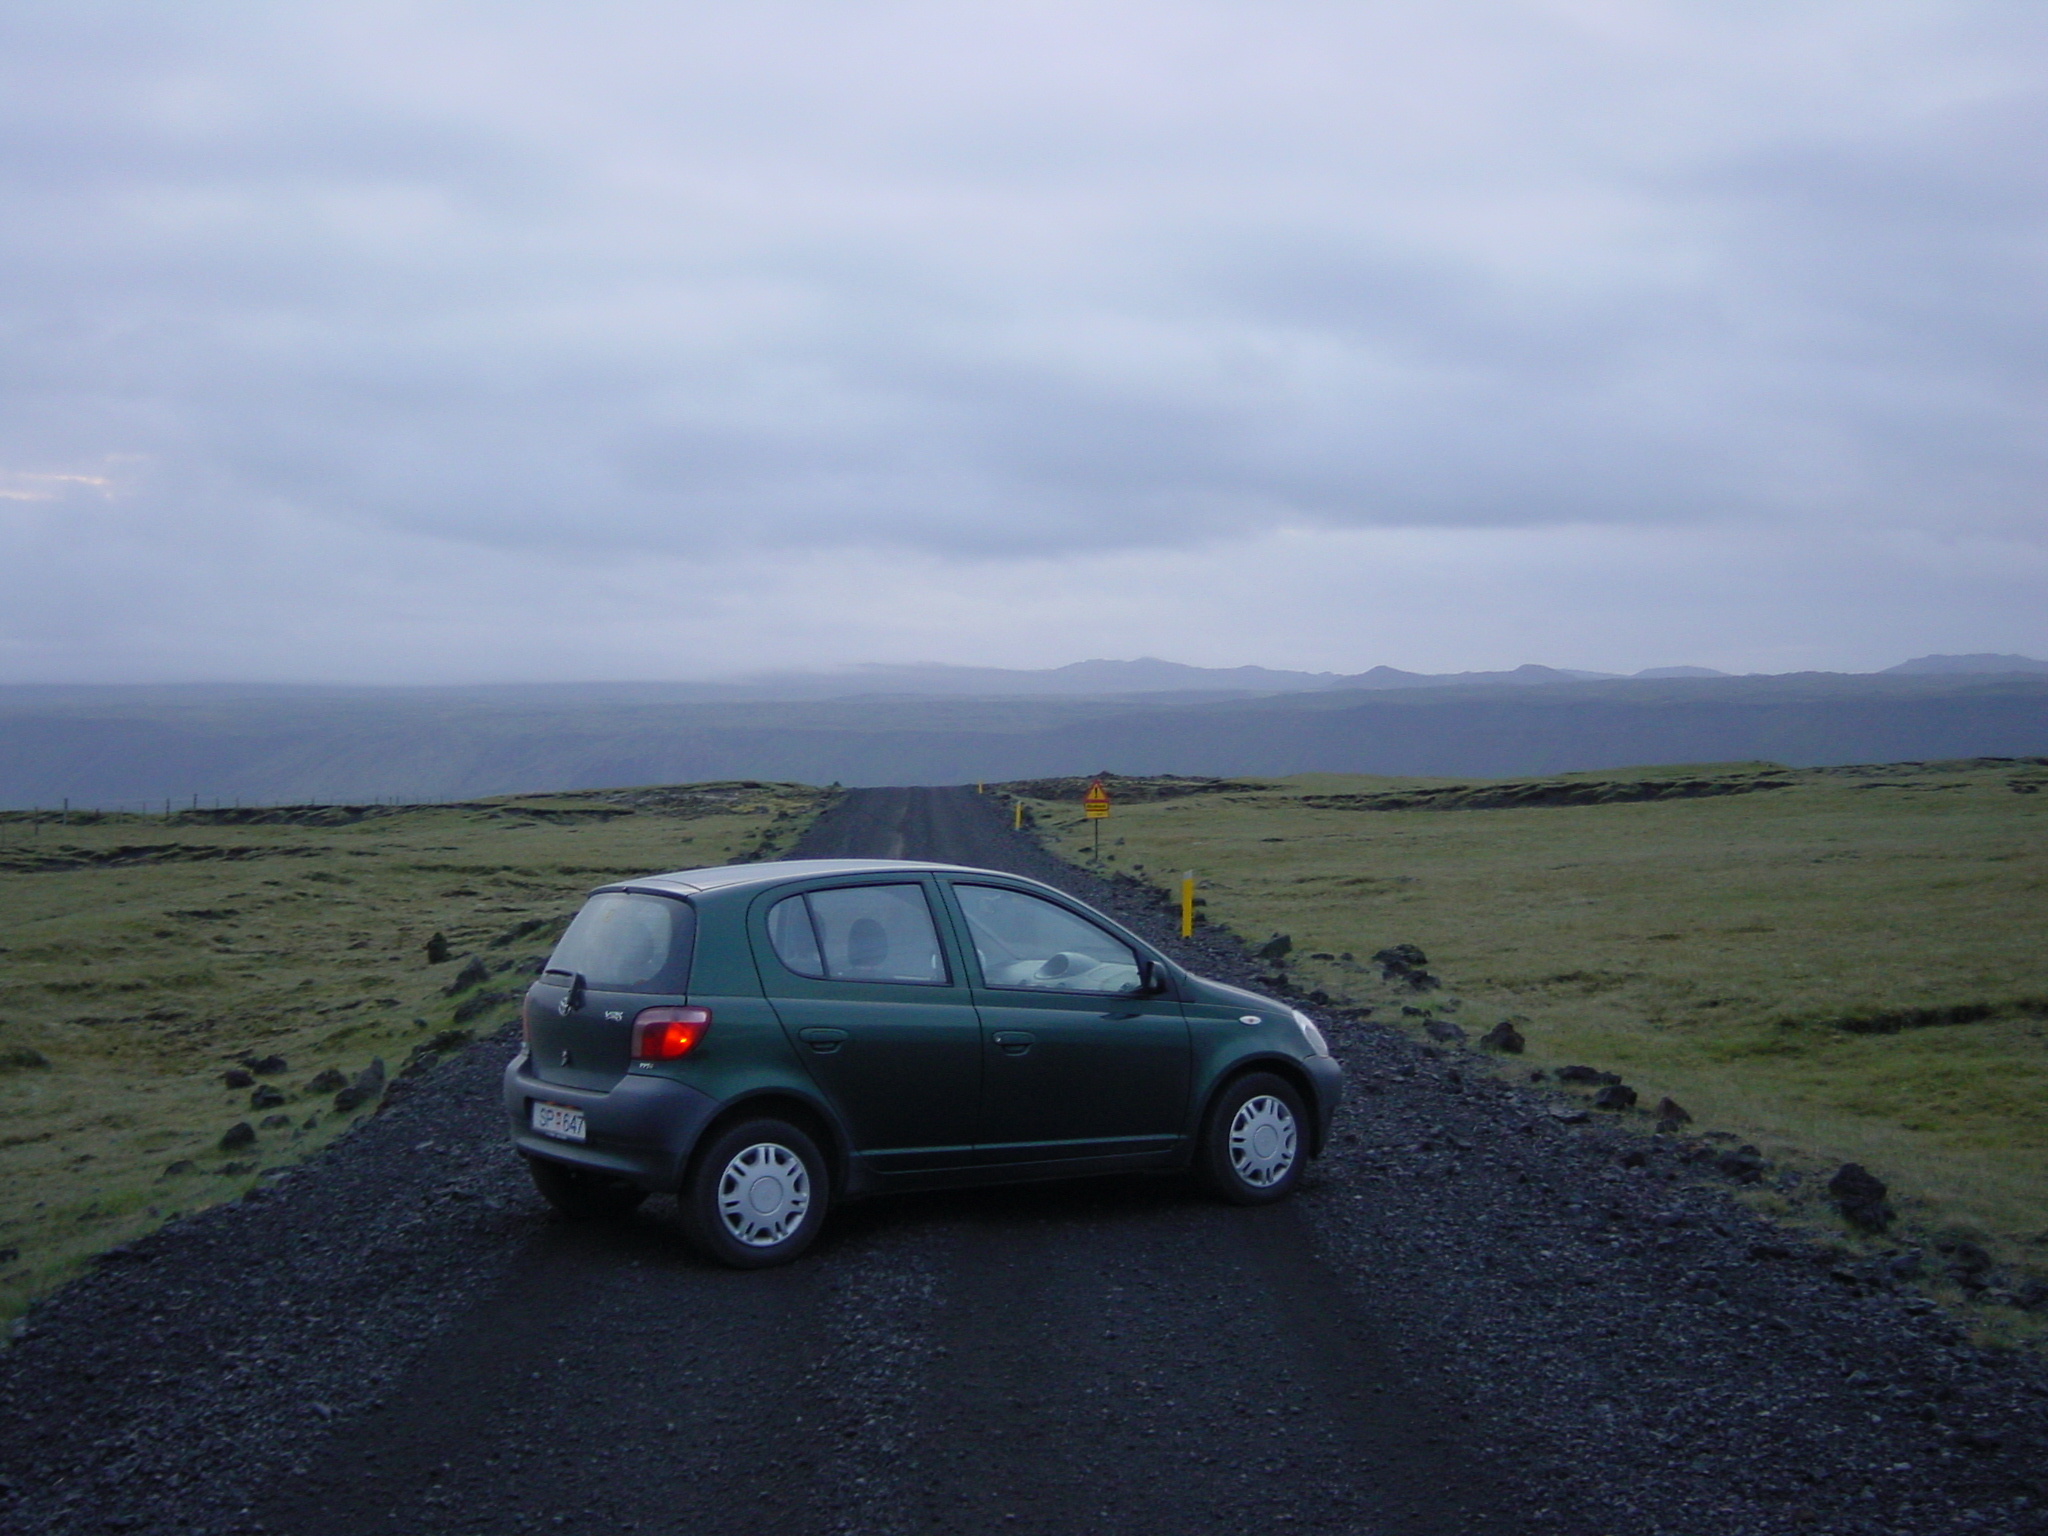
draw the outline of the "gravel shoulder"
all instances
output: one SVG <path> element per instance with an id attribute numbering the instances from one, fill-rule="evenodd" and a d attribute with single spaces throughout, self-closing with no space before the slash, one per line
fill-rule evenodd
<path id="1" fill-rule="evenodd" d="M 156 1232 L 36 1308 L 0 1362 L 0 1527 L 26 1532 L 406 1530 L 1177 1531 L 1273 1524 L 1355 1532 L 1912 1533 L 2048 1531 L 2048 1375 L 2038 1358 L 1981 1352 L 1939 1311 L 1769 1227 L 1671 1153 L 1601 1126 L 1565 1127 L 1527 1090 L 1371 1023 L 1324 1020 L 1353 1084 L 1332 1148 L 1294 1201 L 1267 1212 L 1225 1210 L 1175 1180 L 1133 1180 L 880 1201 L 844 1211 L 804 1263 L 758 1276 L 717 1272 L 689 1257 L 662 1202 L 615 1228 L 550 1220 L 506 1146 L 495 1091 L 510 1039 L 487 1040 L 413 1084 L 349 1136 L 267 1190 Z M 849 793 L 793 851 L 941 858 L 1031 873 L 1114 911 L 1208 973 L 1249 982 L 1255 969 L 1227 934 L 1172 938 L 1154 893 L 1055 861 L 969 791 Z"/>

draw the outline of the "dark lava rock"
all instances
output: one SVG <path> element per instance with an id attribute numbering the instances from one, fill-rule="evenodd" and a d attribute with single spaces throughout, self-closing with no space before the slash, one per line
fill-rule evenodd
<path id="1" fill-rule="evenodd" d="M 192 1159 L 180 1159 L 167 1164 L 160 1177 L 167 1178 L 195 1172 L 197 1165 Z"/>
<path id="2" fill-rule="evenodd" d="M 254 1087 L 255 1079 L 249 1072 L 240 1068 L 234 1068 L 222 1073 L 222 1082 L 227 1088 L 234 1089 Z"/>
<path id="3" fill-rule="evenodd" d="M 1847 1221 L 1861 1229 L 1874 1232 L 1883 1231 L 1896 1216 L 1887 1201 L 1887 1186 L 1859 1164 L 1845 1162 L 1829 1180 L 1828 1191 Z"/>
<path id="4" fill-rule="evenodd" d="M 11 1263 L 19 1258 L 19 1247 L 10 1246 L 0 1249 L 0 1265 Z"/>
<path id="5" fill-rule="evenodd" d="M 376 1058 L 345 1087 L 335 1095 L 334 1108 L 338 1111 L 347 1112 L 382 1096 L 386 1075 L 385 1067 L 381 1058 Z"/>
<path id="6" fill-rule="evenodd" d="M 1661 1098 L 1656 1107 L 1655 1112 L 1660 1121 L 1669 1121 L 1675 1127 L 1692 1123 L 1693 1117 L 1670 1096 Z"/>
<path id="7" fill-rule="evenodd" d="M 229 1177 L 242 1175 L 254 1171 L 256 1164 L 252 1161 L 231 1161 L 223 1164 L 216 1172 L 218 1176 Z"/>
<path id="8" fill-rule="evenodd" d="M 1714 1160 L 1714 1167 L 1725 1176 L 1743 1184 L 1758 1183 L 1761 1179 L 1765 1164 L 1759 1149 L 1752 1145 L 1745 1144 L 1737 1149 L 1721 1153 Z"/>
<path id="9" fill-rule="evenodd" d="M 1425 969 L 1428 957 L 1414 944 L 1403 943 L 1382 949 L 1372 956 L 1372 962 L 1381 966 L 1383 979 L 1390 980 L 1403 979 L 1413 972 Z"/>
<path id="10" fill-rule="evenodd" d="M 243 1064 L 249 1071 L 259 1076 L 274 1076 L 282 1074 L 289 1069 L 287 1059 L 280 1055 L 273 1054 L 259 1058 L 248 1056 L 242 1058 Z"/>
<path id="11" fill-rule="evenodd" d="M 445 935 L 438 931 L 431 936 L 425 947 L 427 961 L 431 965 L 444 963 L 449 957 L 449 945 Z"/>
<path id="12" fill-rule="evenodd" d="M 1591 1084 L 1619 1084 L 1621 1080 L 1618 1075 L 1606 1073 L 1586 1065 L 1568 1065 L 1557 1070 L 1556 1077 L 1560 1082 Z"/>
<path id="13" fill-rule="evenodd" d="M 1257 958 L 1276 965 L 1282 963 L 1293 948 L 1293 942 L 1290 935 L 1283 933 L 1276 933 L 1254 952 Z"/>
<path id="14" fill-rule="evenodd" d="M 1526 1040 L 1516 1027 L 1516 1020 L 1504 1018 L 1481 1038 L 1480 1045 L 1484 1048 L 1511 1054 L 1521 1054 L 1525 1048 Z"/>
<path id="15" fill-rule="evenodd" d="M 1432 1038 L 1441 1042 L 1463 1044 L 1467 1038 L 1466 1032 L 1456 1024 L 1443 1020 L 1430 1019 L 1424 1024 L 1425 1032 Z"/>
<path id="16" fill-rule="evenodd" d="M 1595 1107 L 1603 1110 L 1620 1111 L 1634 1107 L 1638 1095 L 1633 1088 L 1620 1084 L 1602 1087 L 1592 1100 Z"/>
<path id="17" fill-rule="evenodd" d="M 1973 1242 L 1958 1238 L 1947 1238 L 1937 1242 L 1936 1247 L 1946 1260 L 1949 1275 L 1966 1285 L 1973 1279 L 1981 1280 L 1992 1268 L 1992 1258 L 1985 1249 Z"/>
<path id="18" fill-rule="evenodd" d="M 348 1080 L 338 1069 L 330 1067 L 322 1070 L 306 1082 L 304 1091 L 311 1094 L 321 1094 L 333 1092 L 345 1088 Z"/>
<path id="19" fill-rule="evenodd" d="M 231 1126 L 221 1137 L 218 1144 L 221 1150 L 232 1151 L 252 1145 L 256 1140 L 256 1130 L 246 1121 L 240 1121 Z"/>
<path id="20" fill-rule="evenodd" d="M 415 1049 L 399 1072 L 400 1079 L 409 1079 L 430 1071 L 440 1060 L 439 1053 L 431 1050 Z"/>
<path id="21" fill-rule="evenodd" d="M 2048 1308 L 2048 1281 L 2037 1277 L 2027 1279 L 2016 1288 L 2014 1294 L 2014 1304 L 2024 1310 L 2035 1311 Z"/>
<path id="22" fill-rule="evenodd" d="M 489 979 L 490 970 L 481 957 L 473 955 L 443 990 L 445 995 L 453 995 L 469 988 L 480 985 Z"/>
<path id="23" fill-rule="evenodd" d="M 286 1096 L 276 1088 L 269 1085 L 263 1085 L 255 1089 L 250 1098 L 250 1106 L 252 1110 L 274 1109 L 286 1103 Z"/>
<path id="24" fill-rule="evenodd" d="M 266 1130 L 288 1128 L 291 1122 L 289 1115 L 279 1114 L 273 1114 L 264 1118 L 260 1123 L 260 1128 Z"/>

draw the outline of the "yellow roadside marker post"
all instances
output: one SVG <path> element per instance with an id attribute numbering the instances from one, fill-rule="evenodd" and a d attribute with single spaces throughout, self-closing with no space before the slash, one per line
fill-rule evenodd
<path id="1" fill-rule="evenodd" d="M 1096 862 L 1100 862 L 1100 843 L 1101 821 L 1109 816 L 1109 797 L 1102 780 L 1098 778 L 1091 782 L 1083 798 L 1084 815 L 1094 826 L 1094 847 L 1093 856 Z"/>
<path id="2" fill-rule="evenodd" d="M 1185 874 L 1181 886 L 1181 920 L 1180 931 L 1183 938 L 1191 937 L 1194 923 L 1194 906 L 1196 883 L 1193 870 L 1189 870 Z"/>
<path id="3" fill-rule="evenodd" d="M 1021 831 L 1024 823 L 1024 801 L 1020 798 L 1013 803 L 1013 830 Z"/>

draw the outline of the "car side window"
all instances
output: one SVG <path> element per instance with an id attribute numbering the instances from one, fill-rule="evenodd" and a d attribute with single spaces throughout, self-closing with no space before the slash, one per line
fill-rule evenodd
<path id="1" fill-rule="evenodd" d="M 840 980 L 941 985 L 949 979 L 925 892 L 917 883 L 831 888 L 788 898 L 771 909 L 768 919 L 769 938 L 784 966 L 799 975 Z"/>
<path id="2" fill-rule="evenodd" d="M 804 895 L 787 897 L 770 909 L 767 920 L 768 933 L 772 946 L 783 965 L 793 973 L 807 977 L 824 978 L 825 970 L 810 912 Z"/>
<path id="3" fill-rule="evenodd" d="M 1139 958 L 1127 944 L 1062 907 L 1035 896 L 1001 887 L 959 884 L 954 887 L 973 940 L 984 978 L 993 986 L 1102 993 L 1130 993 L 1140 990 Z"/>

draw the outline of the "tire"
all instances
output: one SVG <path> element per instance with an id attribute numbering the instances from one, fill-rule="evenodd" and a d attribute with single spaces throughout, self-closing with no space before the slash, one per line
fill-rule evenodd
<path id="1" fill-rule="evenodd" d="M 1211 1190 L 1225 1202 L 1243 1205 L 1271 1204 L 1287 1197 L 1300 1181 L 1308 1158 L 1307 1121 L 1299 1091 L 1286 1080 L 1270 1073 L 1251 1072 L 1228 1084 L 1212 1106 L 1205 1124 L 1200 1161 Z"/>
<path id="2" fill-rule="evenodd" d="M 719 1134 L 697 1156 L 680 1198 L 687 1227 L 699 1247 L 713 1260 L 734 1268 L 764 1268 L 794 1260 L 810 1246 L 823 1224 L 830 1197 L 828 1165 L 811 1136 L 789 1122 L 764 1118 L 737 1123 Z"/>
<path id="3" fill-rule="evenodd" d="M 621 1217 L 634 1211 L 647 1197 L 648 1191 L 627 1182 L 537 1158 L 529 1158 L 527 1167 L 538 1191 L 557 1212 L 570 1219 L 589 1220 Z"/>

